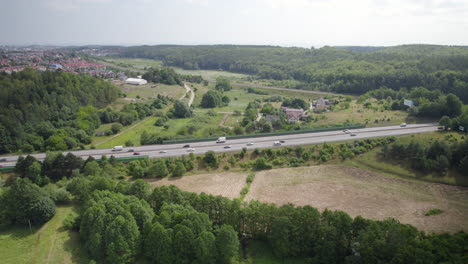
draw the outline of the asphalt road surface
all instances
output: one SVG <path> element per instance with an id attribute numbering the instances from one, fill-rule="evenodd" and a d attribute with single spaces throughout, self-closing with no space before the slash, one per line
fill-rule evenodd
<path id="1" fill-rule="evenodd" d="M 355 129 L 349 130 L 356 136 L 339 131 L 320 132 L 299 134 L 276 136 L 270 136 L 229 140 L 224 143 L 217 143 L 213 141 L 156 145 L 148 145 L 132 147 L 126 147 L 119 151 L 112 151 L 112 149 L 97 149 L 91 150 L 69 151 L 72 153 L 85 159 L 89 156 L 99 159 L 103 155 L 112 155 L 118 158 L 134 156 L 134 152 L 153 158 L 162 157 L 171 157 L 187 155 L 191 152 L 195 154 L 203 154 L 208 151 L 222 152 L 235 151 L 240 151 L 244 147 L 248 149 L 263 148 L 275 148 L 285 146 L 292 146 L 314 144 L 329 142 L 343 141 L 388 136 L 393 136 L 438 131 L 436 123 L 428 123 L 426 124 L 410 124 L 405 127 L 395 126 L 376 127 L 370 128 Z M 1 162 L 0 165 L 7 167 L 11 166 L 15 166 L 18 155 L 13 156 L 1 156 L 0 159 L 7 159 Z M 31 154 L 39 160 L 43 160 L 46 155 L 45 153 Z M 279 146 L 274 146 L 274 141 L 285 141 Z M 190 145 L 190 148 L 184 148 L 183 145 Z M 68 153 L 64 151 L 64 156 Z"/>

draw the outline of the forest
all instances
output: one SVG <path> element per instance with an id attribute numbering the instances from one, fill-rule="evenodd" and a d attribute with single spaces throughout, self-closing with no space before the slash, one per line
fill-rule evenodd
<path id="1" fill-rule="evenodd" d="M 292 256 L 303 258 L 309 263 L 466 263 L 466 247 L 468 236 L 464 231 L 453 234 L 427 234 L 410 225 L 400 223 L 395 219 L 371 220 L 360 217 L 353 218 L 344 212 L 325 210 L 321 212 L 310 206 L 297 207 L 290 204 L 281 206 L 254 201 L 243 202 L 218 196 L 185 192 L 174 186 L 162 186 L 151 189 L 148 183 L 139 179 L 132 183 L 116 179 L 114 172 L 120 166 L 107 161 L 96 166 L 97 174 L 88 174 L 90 170 L 76 171 L 72 177 L 62 179 L 55 184 L 49 184 L 41 188 L 27 179 L 19 179 L 0 189 L 0 225 L 14 224 L 27 226 L 29 221 L 37 225 L 46 222 L 54 216 L 56 205 L 73 202 L 81 204 L 80 210 L 67 216 L 64 222 L 64 228 L 79 231 L 82 247 L 91 259 L 100 263 L 132 263 L 144 259 L 153 263 L 238 263 L 251 240 L 263 241 L 271 246 L 276 256 L 280 259 Z"/>
<path id="2" fill-rule="evenodd" d="M 125 48 L 120 56 L 134 58 L 145 58 L 162 60 L 166 66 L 174 66 L 192 70 L 202 69 L 217 70 L 223 70 L 254 75 L 261 79 L 268 79 L 277 80 L 276 84 L 293 88 L 327 91 L 352 94 L 362 94 L 372 90 L 384 87 L 396 90 L 403 88 L 409 89 L 420 86 L 432 90 L 439 90 L 445 94 L 452 93 L 456 95 L 464 102 L 468 103 L 468 48 L 430 45 L 409 45 L 375 49 L 360 49 L 364 51 L 348 48 L 337 48 L 325 46 L 319 49 L 307 48 L 264 46 L 242 46 L 228 45 L 194 46 L 159 45 L 161 46 L 138 46 Z"/>
<path id="3" fill-rule="evenodd" d="M 0 153 L 20 152 L 29 153 L 36 151 L 52 151 L 82 148 L 86 145 L 91 143 L 91 139 L 99 125 L 113 123 L 111 128 L 104 132 L 108 135 L 118 133 L 122 128 L 153 114 L 155 109 L 161 109 L 172 103 L 173 99 L 160 95 L 150 102 L 146 103 L 133 103 L 127 104 L 119 111 L 108 106 L 122 95 L 119 88 L 107 81 L 86 75 L 76 75 L 59 71 L 51 71 L 41 72 L 31 69 L 27 69 L 21 72 L 10 74 L 0 73 Z"/>

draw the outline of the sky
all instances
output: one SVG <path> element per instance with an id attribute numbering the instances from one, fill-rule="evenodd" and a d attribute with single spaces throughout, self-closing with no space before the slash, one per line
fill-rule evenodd
<path id="1" fill-rule="evenodd" d="M 423 44 L 468 45 L 468 0 L 0 0 L 0 45 L 142 45 L 175 44 L 187 45 L 200 44 L 232 44 L 318 47 L 326 45 L 335 46 L 389 46 L 405 44 Z"/>

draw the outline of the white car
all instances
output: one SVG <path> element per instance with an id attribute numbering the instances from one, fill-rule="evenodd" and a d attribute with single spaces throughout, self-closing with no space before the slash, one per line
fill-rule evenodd
<path id="1" fill-rule="evenodd" d="M 281 142 L 279 141 L 275 141 L 274 144 L 274 146 L 281 146 Z"/>
<path id="2" fill-rule="evenodd" d="M 194 152 L 195 150 L 195 148 L 191 148 L 187 149 L 187 152 Z"/>
<path id="3" fill-rule="evenodd" d="M 346 134 L 351 134 L 351 131 L 347 129 L 346 129 L 342 131 Z"/>
<path id="4" fill-rule="evenodd" d="M 166 153 L 168 152 L 165 150 L 160 150 L 159 153 L 163 153 L 161 154 Z"/>
<path id="5" fill-rule="evenodd" d="M 255 144 L 251 142 L 246 144 L 248 145 L 246 146 L 251 146 Z"/>

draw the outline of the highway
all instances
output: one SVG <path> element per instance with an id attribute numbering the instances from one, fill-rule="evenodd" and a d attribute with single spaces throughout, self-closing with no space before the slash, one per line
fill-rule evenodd
<path id="1" fill-rule="evenodd" d="M 261 148 L 278 148 L 276 147 L 316 144 L 327 142 L 332 142 L 363 139 L 368 138 L 388 136 L 394 136 L 421 133 L 437 131 L 438 129 L 436 123 L 427 123 L 425 124 L 409 124 L 405 127 L 395 126 L 374 127 L 370 128 L 355 129 L 349 130 L 356 136 L 352 136 L 341 131 L 334 131 L 274 136 L 269 136 L 228 140 L 226 143 L 217 143 L 213 141 L 209 141 L 190 143 L 147 145 L 132 147 L 126 147 L 120 151 L 112 151 L 112 149 L 98 149 L 74 151 L 69 152 L 86 159 L 89 156 L 99 159 L 102 155 L 112 155 L 117 158 L 134 156 L 134 152 L 138 152 L 151 158 L 164 157 L 172 157 L 186 155 L 190 154 L 190 149 L 193 148 L 193 154 L 203 154 L 208 151 L 222 152 L 235 151 L 239 151 L 244 147 L 248 149 Z M 4 167 L 15 166 L 18 155 L 12 156 L 1 156 L 0 159 L 6 159 L 6 161 L 0 162 Z M 40 160 L 44 160 L 46 153 L 38 153 L 36 154 L 30 154 Z M 274 141 L 285 141 L 279 146 L 274 146 Z M 183 145 L 190 145 L 190 148 L 184 148 Z M 161 150 L 167 151 L 164 153 L 160 153 Z M 248 146 L 247 143 L 254 143 Z M 64 151 L 64 156 L 68 153 Z"/>

